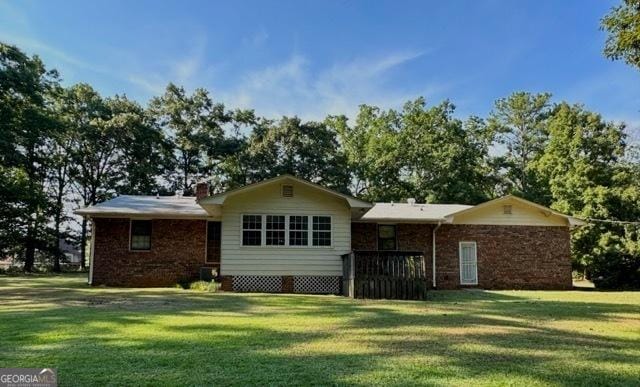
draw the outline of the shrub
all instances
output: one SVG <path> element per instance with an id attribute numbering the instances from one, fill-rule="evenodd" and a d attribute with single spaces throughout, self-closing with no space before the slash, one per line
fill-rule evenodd
<path id="1" fill-rule="evenodd" d="M 191 290 L 203 292 L 216 292 L 218 289 L 218 284 L 214 281 L 210 282 L 204 281 L 195 281 L 190 283 L 188 289 Z"/>

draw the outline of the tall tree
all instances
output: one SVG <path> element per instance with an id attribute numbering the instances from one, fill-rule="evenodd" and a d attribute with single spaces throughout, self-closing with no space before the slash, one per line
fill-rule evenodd
<path id="1" fill-rule="evenodd" d="M 315 122 L 303 122 L 297 117 L 290 118 L 285 117 L 275 122 L 264 120 L 257 125 L 249 138 L 245 153 L 244 162 L 247 166 L 246 171 L 248 178 L 248 182 L 254 182 L 279 175 L 288 173 L 323 185 L 344 192 L 348 192 L 348 173 L 346 169 L 346 160 L 339 148 L 336 132 L 323 123 Z"/>
<path id="2" fill-rule="evenodd" d="M 16 248 L 18 244 L 23 253 L 25 271 L 33 271 L 36 249 L 47 250 L 46 242 L 48 231 L 46 226 L 48 199 L 45 190 L 45 181 L 50 161 L 45 147 L 54 134 L 57 127 L 51 113 L 51 91 L 58 83 L 57 72 L 47 70 L 38 57 L 28 57 L 16 47 L 0 43 L 0 175 L 8 180 L 3 180 L 4 188 L 0 191 L 5 197 L 0 198 L 3 207 L 0 213 L 4 216 L 16 216 L 0 220 L 3 227 L 1 246 L 5 251 L 11 247 Z"/>
<path id="3" fill-rule="evenodd" d="M 165 172 L 170 169 L 171 146 L 161 129 L 139 104 L 128 99 L 124 95 L 106 99 L 105 106 L 109 113 L 109 119 L 107 123 L 110 127 L 109 131 L 118 132 L 118 163 L 122 172 L 121 179 L 117 182 L 116 191 L 120 194 L 129 194 L 148 195 L 163 192 L 164 188 L 161 179 Z"/>
<path id="4" fill-rule="evenodd" d="M 164 94 L 152 100 L 149 107 L 149 112 L 164 131 L 169 135 L 174 147 L 174 158 L 175 168 L 168 178 L 174 189 L 182 190 L 186 195 L 193 194 L 196 182 L 209 174 L 207 157 L 215 157 L 224 139 L 224 133 L 223 126 L 233 121 L 233 114 L 225 110 L 224 104 L 213 102 L 207 91 L 203 89 L 197 89 L 189 96 L 184 89 L 173 84 L 169 84 Z"/>
<path id="5" fill-rule="evenodd" d="M 73 175 L 73 187 L 83 206 L 93 205 L 110 197 L 114 192 L 114 188 L 121 177 L 121 171 L 119 163 L 121 139 L 122 132 L 117 125 L 111 123 L 111 114 L 107 105 L 102 97 L 90 86 L 86 84 L 78 84 L 66 90 L 64 97 L 64 109 L 63 118 L 74 134 L 71 155 L 75 168 Z M 81 224 L 80 246 L 81 252 L 81 267 L 85 268 L 86 246 L 88 231 L 88 221 L 83 217 Z"/>
<path id="6" fill-rule="evenodd" d="M 399 136 L 401 121 L 398 113 L 393 110 L 383 111 L 378 107 L 366 105 L 361 105 L 353 127 L 349 126 L 346 117 L 342 116 L 329 117 L 327 121 L 338 133 L 341 145 L 345 154 L 352 181 L 351 190 L 357 195 L 372 201 L 383 201 L 396 200 L 401 197 L 405 197 L 409 187 L 407 183 L 399 179 L 403 165 L 402 163 Z"/>
<path id="7" fill-rule="evenodd" d="M 499 135 L 499 142 L 506 147 L 506 154 L 504 160 L 505 176 L 507 185 L 506 190 L 511 191 L 535 201 L 548 204 L 549 198 L 547 192 L 540 192 L 540 188 L 546 185 L 539 181 L 531 164 L 541 155 L 547 137 L 546 128 L 546 120 L 550 111 L 549 100 L 551 95 L 547 93 L 535 94 L 524 92 L 517 92 L 508 97 L 497 100 L 489 119 L 490 124 L 495 132 Z"/>
<path id="8" fill-rule="evenodd" d="M 606 122 L 598 114 L 585 110 L 582 106 L 560 103 L 549 118 L 549 140 L 543 155 L 536 163 L 536 169 L 548 179 L 553 200 L 552 207 L 562 212 L 572 214 L 582 218 L 596 220 L 572 233 L 572 246 L 574 261 L 578 267 L 588 267 L 595 276 L 609 277 L 610 285 L 620 282 L 620 276 L 628 276 L 640 269 L 640 256 L 634 247 L 637 242 L 637 230 L 633 231 L 633 226 L 616 223 L 620 221 L 638 221 L 640 217 L 640 190 L 633 169 L 621 162 L 626 150 L 624 126 Z M 640 272 L 635 280 L 640 282 Z"/>
<path id="9" fill-rule="evenodd" d="M 420 98 L 405 104 L 401 116 L 400 146 L 401 151 L 399 157 L 405 160 L 403 170 L 407 171 L 407 178 L 411 185 L 411 195 L 421 200 L 443 203 L 478 203 L 491 197 L 494 189 L 490 168 L 488 151 L 493 138 L 490 134 L 490 130 L 482 120 L 472 117 L 466 123 L 453 117 L 454 105 L 447 101 L 432 107 L 427 107 L 424 99 Z"/>
<path id="10" fill-rule="evenodd" d="M 640 70 L 640 0 L 624 0 L 622 4 L 612 9 L 610 13 L 603 18 L 601 22 L 602 28 L 608 32 L 608 35 L 605 46 L 604 51 L 605 56 L 613 60 L 623 59 L 626 63 Z"/>

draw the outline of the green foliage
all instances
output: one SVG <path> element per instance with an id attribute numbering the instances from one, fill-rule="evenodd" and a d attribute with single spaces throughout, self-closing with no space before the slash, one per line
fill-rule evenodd
<path id="1" fill-rule="evenodd" d="M 506 98 L 500 99 L 495 102 L 495 107 L 490 116 L 489 121 L 493 132 L 497 133 L 499 143 L 506 148 L 506 154 L 499 161 L 500 167 L 505 171 L 502 191 L 509 193 L 514 193 L 527 199 L 543 204 L 549 204 L 548 194 L 546 190 L 546 182 L 540 180 L 533 167 L 533 163 L 541 156 L 547 137 L 546 121 L 550 112 L 549 102 L 551 95 L 547 93 L 535 94 L 524 92 L 516 92 Z"/>
<path id="2" fill-rule="evenodd" d="M 151 102 L 149 108 L 150 117 L 154 119 L 156 125 L 169 135 L 172 147 L 171 160 L 173 168 L 169 170 L 168 178 L 172 188 L 182 190 L 186 196 L 192 194 L 197 181 L 208 176 L 216 159 L 221 152 L 224 134 L 223 126 L 234 122 L 234 116 L 232 112 L 226 111 L 223 104 L 213 102 L 207 91 L 203 89 L 196 89 L 192 95 L 188 95 L 183 88 L 170 83 L 162 96 L 154 98 Z"/>
<path id="3" fill-rule="evenodd" d="M 219 289 L 219 284 L 214 281 L 209 282 L 205 281 L 195 281 L 188 284 L 188 289 L 193 291 L 206 292 L 215 292 Z"/>
<path id="4" fill-rule="evenodd" d="M 376 107 L 362 105 L 353 127 L 349 127 L 345 117 L 329 117 L 331 124 L 336 127 L 355 182 L 353 192 L 373 201 L 387 201 L 413 197 L 420 201 L 478 203 L 492 196 L 494 186 L 488 153 L 493 137 L 482 119 L 472 117 L 466 123 L 453 117 L 454 106 L 447 101 L 437 106 L 428 108 L 423 97 L 406 103 L 401 111 L 390 110 L 382 111 Z"/>
<path id="5" fill-rule="evenodd" d="M 251 183 L 284 174 L 290 174 L 344 192 L 348 192 L 349 171 L 346 165 L 346 159 L 340 149 L 335 131 L 324 123 L 312 122 L 302 122 L 298 117 L 284 117 L 280 120 L 276 121 L 263 120 L 256 125 L 248 140 L 242 156 L 238 161 L 243 164 L 243 172 L 245 177 L 241 184 Z"/>
<path id="6" fill-rule="evenodd" d="M 640 0 L 624 0 L 621 5 L 612 9 L 610 13 L 603 18 L 601 22 L 602 28 L 608 32 L 608 35 L 605 46 L 604 51 L 605 56 L 613 60 L 618 60 L 622 59 L 628 64 L 640 69 Z"/>
<path id="7" fill-rule="evenodd" d="M 535 164 L 538 173 L 548 182 L 552 198 L 552 207 L 564 213 L 569 213 L 584 219 L 604 219 L 616 221 L 637 221 L 640 217 L 640 191 L 632 162 L 628 165 L 620 162 L 626 151 L 624 126 L 606 122 L 598 114 L 587 111 L 581 106 L 562 103 L 556 106 L 548 121 L 548 141 L 543 154 Z M 636 233 L 629 226 L 625 227 L 619 223 L 595 221 L 574 231 L 572 247 L 575 266 L 579 268 L 587 267 L 594 278 L 603 277 L 598 286 L 612 287 L 636 284 L 637 269 L 636 265 L 640 263 L 640 256 L 634 242 Z"/>

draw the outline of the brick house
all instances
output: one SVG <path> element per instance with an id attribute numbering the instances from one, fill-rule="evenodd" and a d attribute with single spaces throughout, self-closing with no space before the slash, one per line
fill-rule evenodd
<path id="1" fill-rule="evenodd" d="M 97 205 L 77 210 L 77 214 L 89 217 L 93 225 L 89 282 L 93 285 L 128 286 L 165 286 L 197 278 L 206 272 L 221 280 L 224 290 L 315 293 L 340 293 L 344 270 L 342 257 L 364 251 L 392 252 L 417 251 L 423 257 L 425 277 L 430 287 L 441 289 L 476 287 L 488 289 L 567 289 L 571 287 L 570 228 L 584 224 L 580 220 L 514 196 L 506 196 L 474 206 L 443 204 L 416 204 L 411 198 L 405 203 L 369 203 L 289 175 L 285 175 L 212 196 L 205 182 L 198 185 L 196 197 L 121 196 Z"/>

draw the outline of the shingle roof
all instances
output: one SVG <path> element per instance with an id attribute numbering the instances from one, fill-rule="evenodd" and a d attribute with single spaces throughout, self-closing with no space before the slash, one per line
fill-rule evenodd
<path id="1" fill-rule="evenodd" d="M 452 204 L 419 204 L 397 203 L 375 203 L 373 208 L 363 215 L 360 220 L 365 221 L 392 221 L 396 220 L 409 221 L 439 221 L 444 220 L 446 216 L 473 207 L 468 205 Z"/>
<path id="2" fill-rule="evenodd" d="M 123 195 L 89 207 L 76 210 L 75 213 L 81 215 L 124 215 L 157 216 L 161 215 L 166 216 L 191 217 L 206 217 L 207 213 L 201 206 L 197 204 L 195 197 L 167 196 L 143 196 Z"/>

